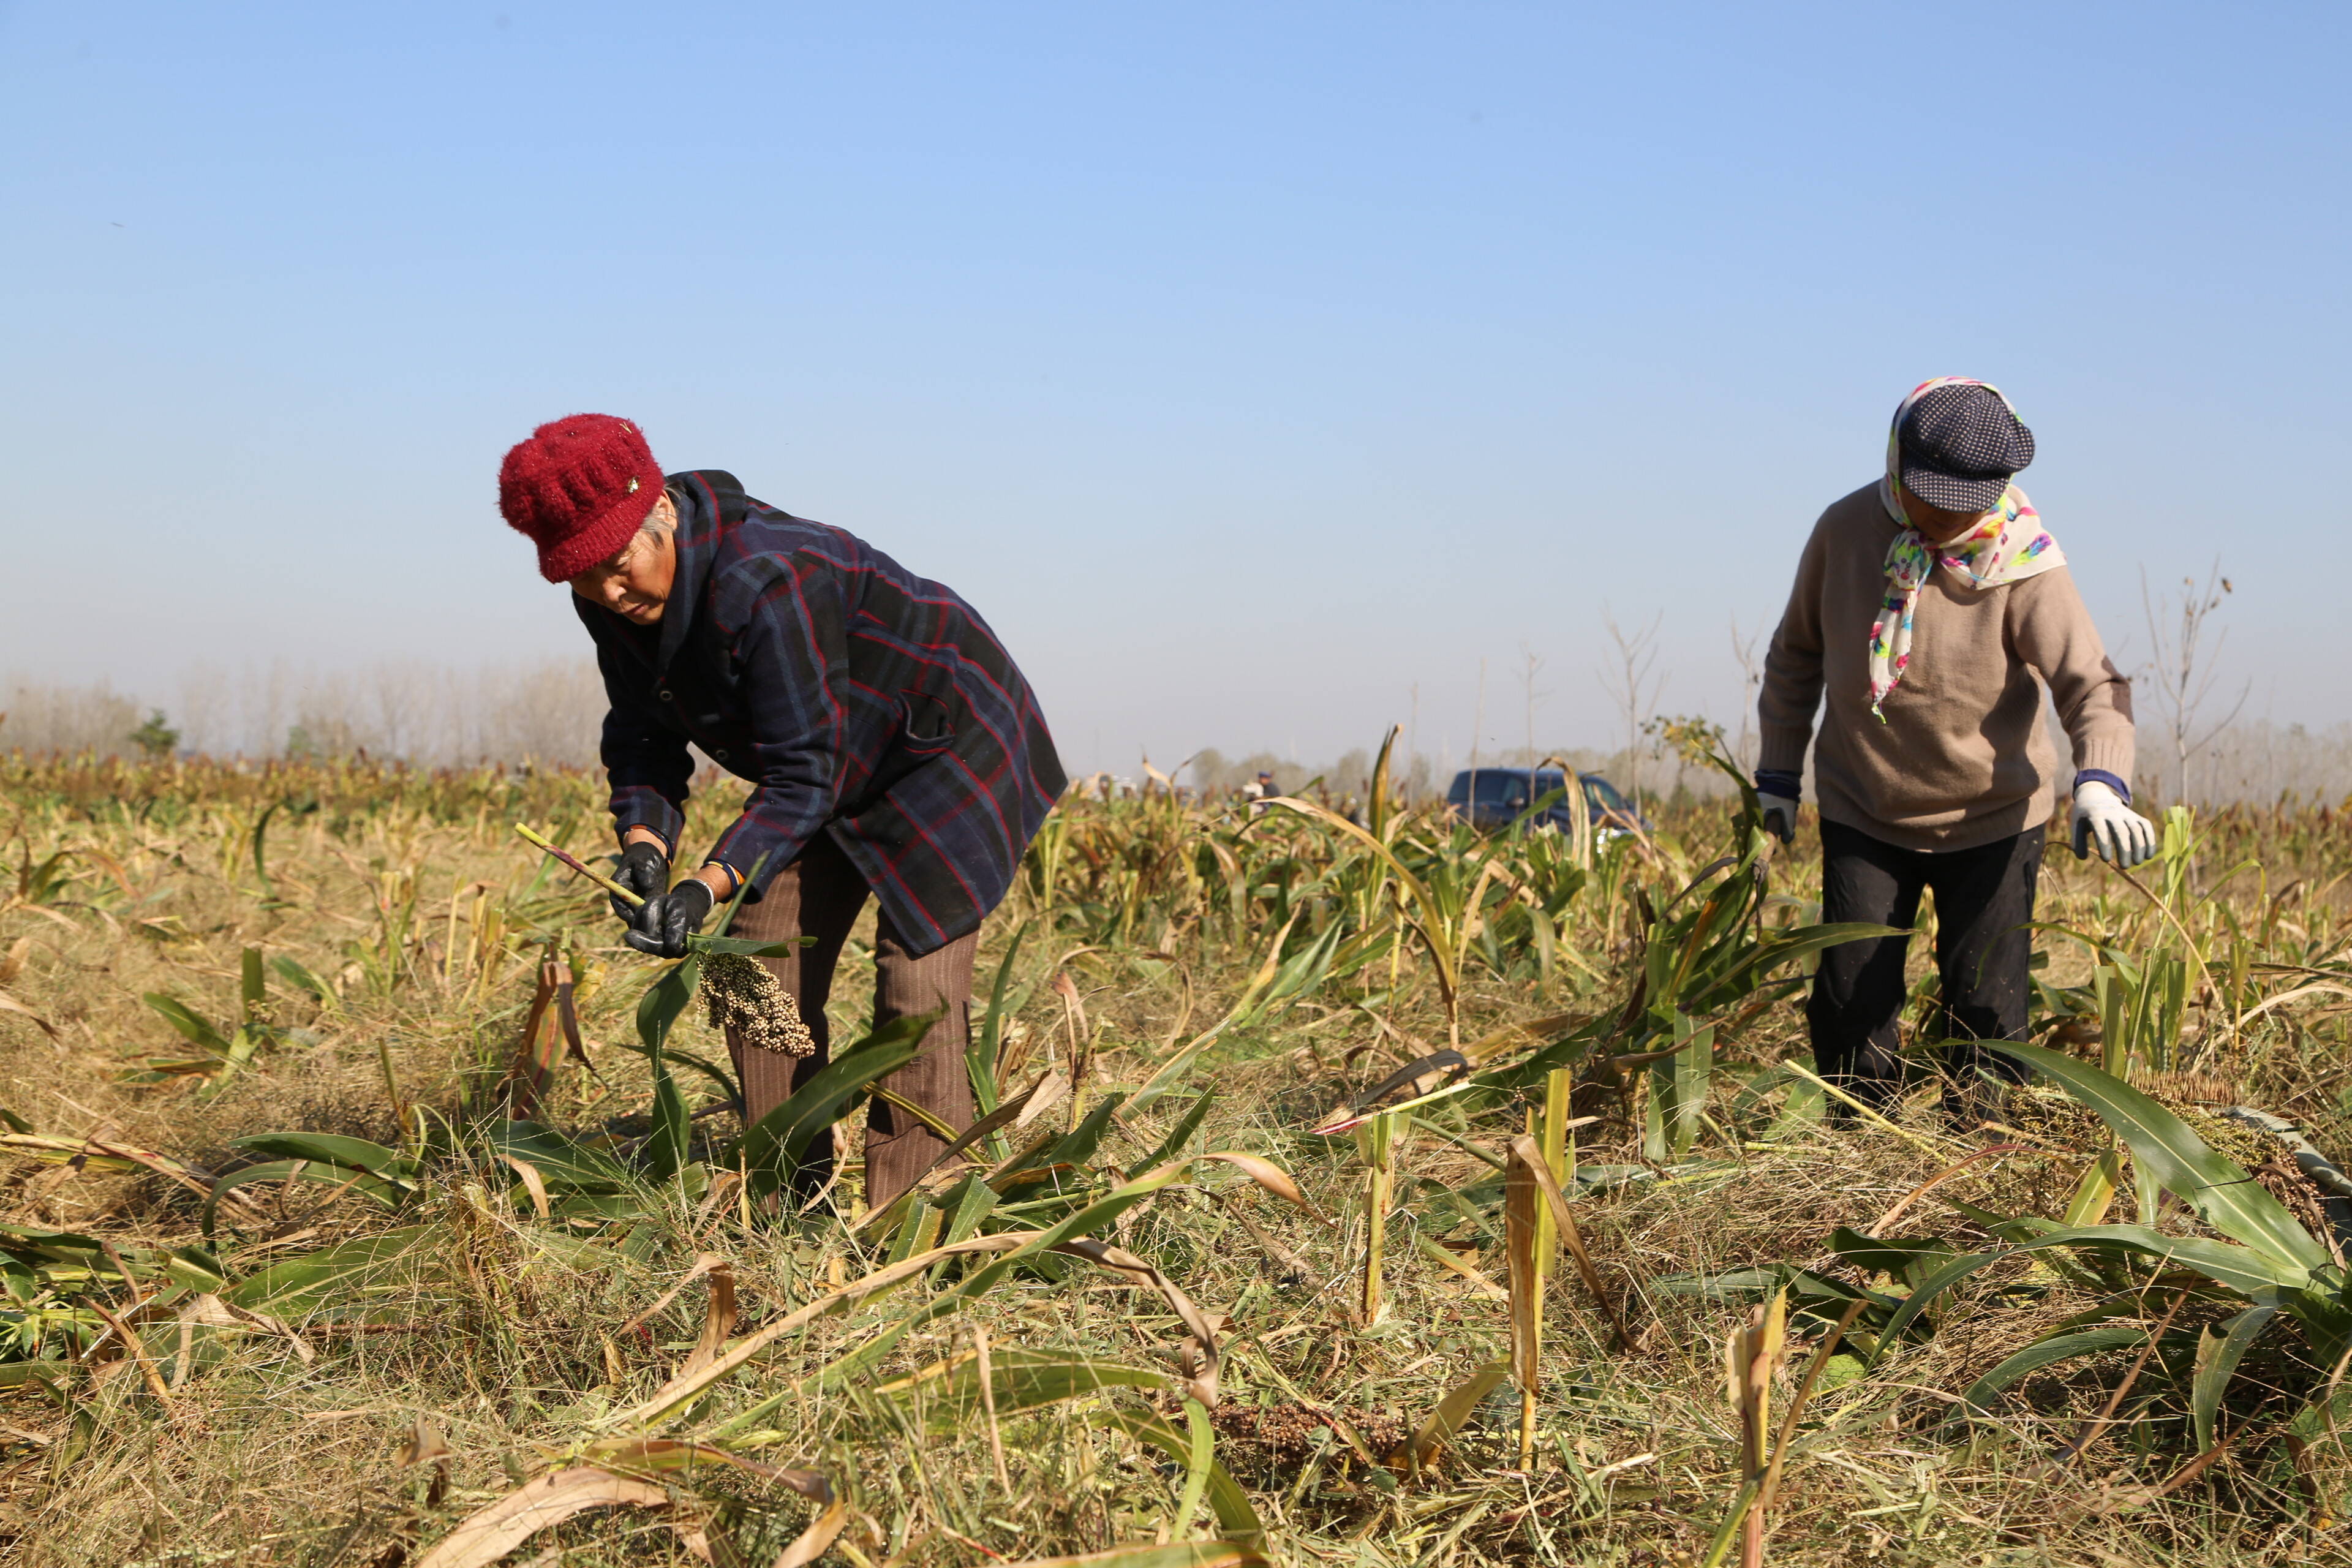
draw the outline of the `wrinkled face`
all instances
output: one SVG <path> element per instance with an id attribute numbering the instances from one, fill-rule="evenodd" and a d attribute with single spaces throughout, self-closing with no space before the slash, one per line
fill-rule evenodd
<path id="1" fill-rule="evenodd" d="M 1907 486 L 1902 486 L 1902 500 L 1905 514 L 1917 532 L 1930 544 L 1942 545 L 1958 539 L 1972 530 L 1989 514 L 1989 510 L 1956 511 L 1934 507 L 1918 498 Z"/>
<path id="2" fill-rule="evenodd" d="M 638 531 L 614 555 L 569 579 L 567 585 L 579 595 L 642 626 L 656 625 L 662 618 L 676 571 L 675 536 L 677 514 L 674 503 L 666 493 Z"/>

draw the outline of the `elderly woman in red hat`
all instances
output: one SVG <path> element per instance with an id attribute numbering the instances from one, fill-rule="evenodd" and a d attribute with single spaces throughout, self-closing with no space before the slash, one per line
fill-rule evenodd
<path id="1" fill-rule="evenodd" d="M 2058 547 L 2013 478 L 2034 456 L 2033 436 L 1996 387 L 1947 376 L 1917 386 L 1895 411 L 1883 477 L 1834 502 L 1815 523 L 1768 656 L 1759 701 L 1762 740 L 1756 780 L 1768 823 L 1784 841 L 1793 838 L 1804 759 L 1812 746 L 1823 851 L 1823 920 L 1913 926 L 1925 890 L 1934 891 L 1941 1002 L 1933 1033 L 1946 1041 L 1946 1064 L 1974 1099 L 1982 1070 L 2012 1079 L 2016 1069 L 1975 1042 L 2025 1037 L 2035 888 L 2059 772 L 2042 721 L 2045 684 L 2073 745 L 2071 847 L 2128 868 L 2153 853 L 2153 825 L 2129 808 L 2135 731 L 2129 684 L 2110 661 Z M 1899 1037 L 1907 938 L 1895 937 L 1839 945 L 1823 954 L 1807 1013 L 1818 1068 L 1830 1081 L 1867 1101 L 1885 1100 L 1905 1080 Z"/>
<path id="2" fill-rule="evenodd" d="M 1031 688 L 990 627 L 965 601 L 840 529 L 795 517 L 749 497 L 731 475 L 715 469 L 664 475 L 636 426 L 608 415 L 578 415 L 542 426 L 508 454 L 500 474 L 501 513 L 536 545 L 542 576 L 566 584 L 596 650 L 610 704 L 601 742 L 621 852 L 616 879 L 646 898 L 635 911 L 614 900 L 633 948 L 675 959 L 714 906 L 743 890 L 735 932 L 766 940 L 813 938 L 790 958 L 764 960 L 797 1002 L 817 1044 L 812 1057 L 782 1056 L 729 1031 L 749 1126 L 826 1061 L 825 1005 L 838 953 L 869 896 L 877 900 L 876 1023 L 942 1010 L 916 1059 L 887 1081 L 896 1094 L 955 1128 L 969 1125 L 974 1110 L 965 1057 L 978 926 L 1010 888 L 1024 852 L 1066 782 Z M 672 884 L 693 764 L 688 744 L 754 786 L 741 812 L 698 868 Z M 944 1146 L 929 1126 L 876 1098 L 866 1144 L 866 1202 L 886 1205 L 914 1181 Z M 827 1180 L 834 1152 L 822 1133 L 793 1180 L 805 1192 Z"/>

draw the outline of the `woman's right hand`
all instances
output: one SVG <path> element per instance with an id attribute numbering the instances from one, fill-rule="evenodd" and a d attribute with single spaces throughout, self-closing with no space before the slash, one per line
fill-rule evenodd
<path id="1" fill-rule="evenodd" d="M 1763 826 L 1785 845 L 1793 844 L 1799 803 L 1794 799 L 1768 793 L 1759 793 L 1758 797 L 1761 812 Z"/>
<path id="2" fill-rule="evenodd" d="M 638 837 L 625 844 L 613 879 L 648 901 L 663 896 L 669 889 L 670 870 L 668 855 L 658 842 Z M 609 900 L 614 916 L 625 922 L 635 922 L 640 905 L 631 905 L 614 894 Z"/>

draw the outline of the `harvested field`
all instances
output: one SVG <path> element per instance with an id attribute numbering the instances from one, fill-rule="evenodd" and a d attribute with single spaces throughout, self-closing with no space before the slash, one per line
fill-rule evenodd
<path id="1" fill-rule="evenodd" d="M 584 854 L 608 843 L 599 781 L 577 772 L 16 759 L 0 768 L 8 862 L 0 892 L 1 1532 L 11 1561 L 42 1564 L 838 1563 L 945 1568 L 1127 1549 L 1127 1562 L 1703 1563 L 2259 1563 L 2341 1561 L 2352 1325 L 2326 1170 L 2224 1110 L 2259 1107 L 2336 1155 L 2352 1121 L 2352 825 L 2326 806 L 2178 814 L 2137 881 L 2053 848 L 2042 887 L 2037 1074 L 1984 1129 L 1955 1127 L 1930 1080 L 1887 1115 L 1843 1114 L 1810 1073 L 1801 1009 L 1817 879 L 1811 832 L 1775 858 L 1731 797 L 1661 808 L 1654 834 L 1473 833 L 1428 810 L 1317 794 L 1260 808 L 1144 795 L 1065 801 L 986 932 L 973 1070 L 984 1107 L 1020 1107 L 887 1214 L 862 1209 L 854 1157 L 828 1193 L 774 1211 L 795 1138 L 836 1119 L 852 1154 L 865 1084 L 904 1054 L 886 1037 L 842 1052 L 828 1091 L 746 1136 L 693 973 L 621 949 L 603 896 L 517 838 L 518 820 Z M 836 1042 L 866 1034 L 861 953 L 831 1003 Z M 707 843 L 740 786 L 706 780 L 693 824 Z"/>

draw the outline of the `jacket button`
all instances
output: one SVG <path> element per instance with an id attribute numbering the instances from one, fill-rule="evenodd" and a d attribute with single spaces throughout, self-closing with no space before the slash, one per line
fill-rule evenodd
<path id="1" fill-rule="evenodd" d="M 711 753 L 714 759 L 722 762 L 726 760 L 729 752 L 724 749 L 718 749 Z"/>
<path id="2" fill-rule="evenodd" d="M 669 689 L 662 689 L 658 694 L 659 700 L 665 702 L 674 701 L 674 695 Z"/>

